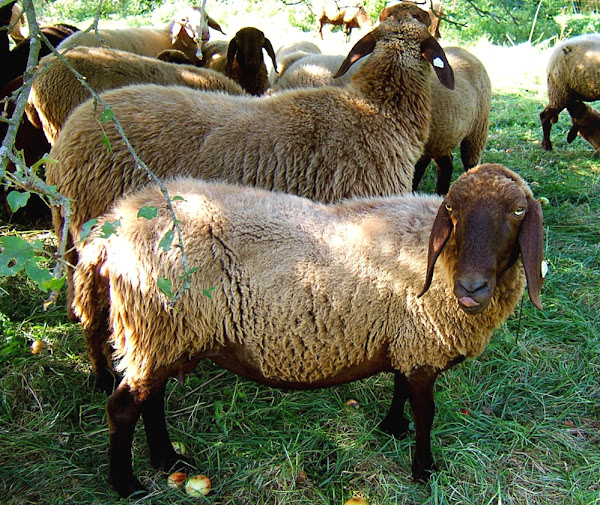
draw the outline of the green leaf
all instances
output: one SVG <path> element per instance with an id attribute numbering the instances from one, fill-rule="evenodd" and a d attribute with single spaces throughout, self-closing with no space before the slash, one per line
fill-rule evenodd
<path id="1" fill-rule="evenodd" d="M 168 279 L 164 277 L 159 277 L 157 281 L 157 283 L 159 290 L 169 298 L 173 298 L 172 287 L 172 282 Z"/>
<path id="2" fill-rule="evenodd" d="M 148 220 L 151 220 L 155 218 L 158 214 L 158 210 L 156 207 L 152 206 L 145 206 L 141 208 L 140 208 L 138 212 L 137 217 L 140 218 L 142 217 Z"/>
<path id="3" fill-rule="evenodd" d="M 174 235 L 174 230 L 170 229 L 164 236 L 161 240 L 159 244 L 159 247 L 165 251 L 169 251 L 171 247 L 173 241 Z"/>
<path id="4" fill-rule="evenodd" d="M 0 275 L 5 276 L 13 276 L 22 270 L 27 262 L 35 256 L 35 251 L 33 245 L 20 237 L 12 236 L 5 236 L 0 239 L 3 249 L 0 255 Z"/>
<path id="5" fill-rule="evenodd" d="M 40 260 L 41 261 L 45 259 L 41 257 L 35 257 L 26 262 L 25 267 L 25 271 L 28 277 L 32 280 L 38 284 L 38 288 L 45 292 L 49 290 L 47 286 L 54 278 L 51 273 L 47 268 L 40 268 L 38 264 Z"/>
<path id="6" fill-rule="evenodd" d="M 7 196 L 7 202 L 9 205 L 12 212 L 16 212 L 20 208 L 24 207 L 27 203 L 31 194 L 29 192 L 25 192 L 11 191 Z"/>
<path id="7" fill-rule="evenodd" d="M 80 239 L 82 243 L 88 238 L 92 231 L 92 229 L 96 224 L 97 223 L 97 219 L 96 218 L 92 218 L 84 223 L 80 234 Z"/>
<path id="8" fill-rule="evenodd" d="M 181 196 L 175 196 L 171 198 L 171 201 L 185 201 L 185 199 Z"/>
<path id="9" fill-rule="evenodd" d="M 106 137 L 106 133 L 103 133 L 102 140 L 103 144 L 105 145 L 107 149 L 107 153 L 112 153 L 112 150 L 110 142 L 107 136 Z"/>
<path id="10" fill-rule="evenodd" d="M 108 239 L 112 235 L 117 233 L 117 229 L 121 224 L 121 220 L 112 221 L 112 222 L 108 221 L 102 224 L 101 229 L 102 234 L 100 236 L 100 238 Z"/>
<path id="11" fill-rule="evenodd" d="M 100 117 L 100 121 L 104 123 L 108 122 L 114 118 L 114 113 L 111 108 L 107 108 L 101 113 Z"/>
<path id="12" fill-rule="evenodd" d="M 212 287 L 207 289 L 203 289 L 203 294 L 210 299 L 213 299 L 211 292 L 215 290 L 216 290 L 216 286 L 214 286 Z"/>

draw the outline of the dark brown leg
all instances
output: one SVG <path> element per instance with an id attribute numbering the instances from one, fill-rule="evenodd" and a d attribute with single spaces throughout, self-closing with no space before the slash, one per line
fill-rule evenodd
<path id="1" fill-rule="evenodd" d="M 108 307 L 100 308 L 94 314 L 94 318 L 86 327 L 84 331 L 88 355 L 96 381 L 97 387 L 109 395 L 113 392 L 120 381 L 120 379 L 115 372 L 110 358 L 112 350 L 110 349 L 109 340 L 111 333 L 108 320 L 109 314 Z"/>
<path id="2" fill-rule="evenodd" d="M 452 156 L 446 156 L 434 160 L 437 166 L 438 175 L 437 180 L 435 193 L 439 195 L 445 195 L 448 191 L 450 186 L 453 170 Z"/>
<path id="3" fill-rule="evenodd" d="M 433 393 L 433 389 L 435 381 L 439 372 L 435 371 L 429 367 L 421 367 L 411 374 L 407 379 L 408 394 L 415 425 L 416 437 L 416 446 L 412 466 L 412 475 L 415 480 L 428 480 L 430 473 L 436 469 L 431 451 L 430 436 L 435 410 Z"/>
<path id="4" fill-rule="evenodd" d="M 164 400 L 166 381 L 162 388 L 156 392 L 152 392 L 143 403 L 142 408 L 142 413 L 151 460 L 152 467 L 165 471 L 185 470 L 188 461 L 174 451 L 168 432 L 166 422 Z"/>
<path id="5" fill-rule="evenodd" d="M 409 423 L 404 414 L 404 408 L 408 395 L 406 379 L 401 373 L 396 371 L 394 374 L 394 391 L 391 405 L 387 415 L 380 424 L 379 429 L 393 436 L 398 439 L 404 438 L 408 434 Z"/>
<path id="6" fill-rule="evenodd" d="M 136 424 L 142 409 L 141 403 L 126 382 L 122 382 L 108 400 L 106 407 L 109 429 L 109 481 L 114 490 L 122 497 L 127 497 L 138 492 L 145 492 L 144 488 L 134 475 L 132 465 L 132 444 Z"/>
<path id="7" fill-rule="evenodd" d="M 540 119 L 542 126 L 543 134 L 542 147 L 546 150 L 552 150 L 552 144 L 550 139 L 550 135 L 552 124 L 556 122 L 558 118 L 558 116 L 562 109 L 561 110 L 551 107 L 546 107 L 540 114 Z"/>
<path id="8" fill-rule="evenodd" d="M 425 171 L 431 160 L 430 158 L 422 158 L 416 163 L 413 178 L 412 191 L 416 191 L 421 180 L 425 172 Z"/>

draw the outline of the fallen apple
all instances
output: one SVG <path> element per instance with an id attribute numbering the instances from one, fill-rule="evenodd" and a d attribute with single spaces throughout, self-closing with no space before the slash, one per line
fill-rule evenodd
<path id="1" fill-rule="evenodd" d="M 209 494 L 211 489 L 211 481 L 207 476 L 203 475 L 190 476 L 185 483 L 185 491 L 189 496 L 196 497 L 205 496 Z"/>
<path id="2" fill-rule="evenodd" d="M 180 489 L 184 486 L 186 482 L 188 477 L 186 473 L 180 472 L 175 472 L 170 474 L 167 481 L 169 487 Z"/>
<path id="3" fill-rule="evenodd" d="M 172 444 L 173 448 L 177 454 L 184 456 L 187 453 L 185 445 L 181 442 L 177 441 L 172 441 Z"/>

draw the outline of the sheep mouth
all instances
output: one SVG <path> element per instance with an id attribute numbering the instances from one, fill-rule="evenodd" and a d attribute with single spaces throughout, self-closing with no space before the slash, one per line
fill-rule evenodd
<path id="1" fill-rule="evenodd" d="M 469 296 L 463 296 L 458 299 L 459 305 L 462 310 L 466 313 L 470 315 L 475 315 L 480 313 L 488 306 L 489 300 L 476 301 L 475 299 Z"/>

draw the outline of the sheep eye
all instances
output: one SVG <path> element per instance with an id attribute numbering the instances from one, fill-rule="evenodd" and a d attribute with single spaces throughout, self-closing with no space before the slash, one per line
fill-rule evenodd
<path id="1" fill-rule="evenodd" d="M 525 208 L 523 207 L 519 207 L 514 211 L 514 215 L 516 216 L 520 216 L 524 214 L 525 210 Z"/>
<path id="2" fill-rule="evenodd" d="M 453 210 L 452 206 L 448 204 L 445 204 L 445 207 L 447 211 L 451 213 Z"/>

